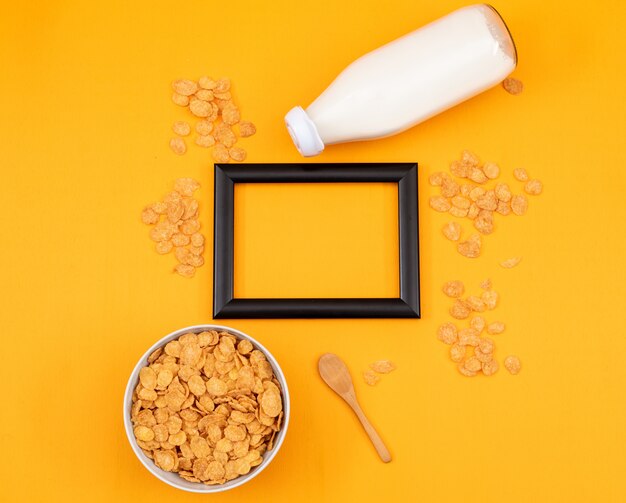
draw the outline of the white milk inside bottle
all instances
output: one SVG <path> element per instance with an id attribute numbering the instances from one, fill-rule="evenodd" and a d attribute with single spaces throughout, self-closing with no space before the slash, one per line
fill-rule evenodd
<path id="1" fill-rule="evenodd" d="M 367 54 L 350 64 L 314 102 L 305 109 L 298 106 L 289 111 L 285 117 L 287 129 L 300 153 L 305 156 L 313 156 L 321 153 L 326 145 L 385 137 L 405 130 L 501 82 L 516 67 L 517 57 L 514 43 L 504 22 L 496 10 L 487 5 L 480 4 L 462 8 Z"/>

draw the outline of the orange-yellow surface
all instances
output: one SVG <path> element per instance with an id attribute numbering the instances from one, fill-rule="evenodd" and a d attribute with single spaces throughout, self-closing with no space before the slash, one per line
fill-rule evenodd
<path id="1" fill-rule="evenodd" d="M 498 87 L 401 135 L 380 141 L 332 147 L 313 162 L 419 161 L 422 320 L 234 320 L 225 322 L 256 337 L 274 353 L 284 369 L 292 395 L 292 421 L 283 448 L 268 469 L 249 484 L 226 494 L 203 498 L 175 490 L 149 475 L 130 450 L 122 425 L 122 397 L 127 378 L 139 356 L 158 338 L 182 326 L 211 321 L 212 163 L 208 151 L 192 145 L 182 158 L 168 150 L 171 123 L 186 115 L 169 101 L 172 78 L 230 75 L 244 116 L 256 122 L 258 135 L 241 142 L 251 162 L 301 162 L 282 124 L 283 113 L 296 104 L 307 106 L 344 66 L 360 55 L 464 4 L 458 1 L 417 1 L 127 2 L 4 2 L 0 19 L 1 248 L 0 381 L 2 387 L 0 489 L 1 501 L 132 501 L 368 502 L 389 501 L 454 502 L 621 502 L 626 500 L 626 338 L 620 322 L 626 297 L 624 222 L 626 218 L 624 159 L 626 71 L 623 66 L 625 6 L 620 2 L 497 1 L 514 35 L 521 57 L 515 75 L 526 83 L 524 94 L 514 98 Z M 486 238 L 481 258 L 472 261 L 461 257 L 439 232 L 447 218 L 428 209 L 428 173 L 446 168 L 464 147 L 501 164 L 504 180 L 520 165 L 545 182 L 544 194 L 532 200 L 526 217 L 496 218 L 497 232 Z M 279 267 L 302 273 L 304 265 L 267 238 L 268 227 L 256 215 L 240 237 L 250 243 L 269 242 L 267 270 L 283 276 L 275 283 L 257 266 L 260 250 L 244 246 L 236 258 L 246 271 L 237 288 L 276 296 L 288 291 L 382 292 L 395 288 L 388 270 L 376 261 L 390 254 L 373 236 L 358 237 L 359 253 L 320 254 L 323 265 L 302 284 Z M 447 318 L 448 301 L 439 291 L 444 280 L 462 279 L 473 292 L 483 278 L 491 277 L 502 302 L 487 318 L 507 322 L 506 333 L 496 336 L 498 359 L 514 352 L 524 362 L 521 374 L 469 379 L 459 376 L 434 332 Z M 161 197 L 179 176 L 193 176 L 201 182 L 201 222 L 208 239 L 205 265 L 191 281 L 170 274 L 175 259 L 156 255 L 138 215 L 143 205 Z M 336 352 L 349 364 L 362 405 L 392 451 L 393 462 L 383 466 L 348 408 L 317 378 L 315 361 L 326 351 Z M 328 216 L 336 211 L 354 220 L 353 236 L 368 233 L 365 204 L 355 213 L 333 188 L 319 188 L 316 204 L 297 203 L 297 209 L 320 241 L 342 233 L 341 224 Z M 373 388 L 366 387 L 358 374 L 379 357 L 393 359 L 399 368 Z M 246 195 L 250 201 L 266 200 L 268 214 L 290 204 L 271 187 Z M 293 249 L 310 257 L 305 229 L 294 233 Z M 380 187 L 371 196 L 384 213 L 394 197 Z M 500 269 L 499 261 L 519 254 L 524 260 L 515 270 Z M 375 278 L 355 273 L 373 263 Z M 383 230 L 388 247 L 397 246 Z M 355 192 L 346 199 L 363 203 Z M 373 222 L 384 229 L 382 215 Z"/>

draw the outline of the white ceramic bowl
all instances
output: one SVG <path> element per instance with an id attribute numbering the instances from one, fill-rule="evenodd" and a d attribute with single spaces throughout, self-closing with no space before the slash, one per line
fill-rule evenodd
<path id="1" fill-rule="evenodd" d="M 255 477 L 268 466 L 279 450 L 286 434 L 290 417 L 290 402 L 287 384 L 283 373 L 276 360 L 269 351 L 253 338 L 242 332 L 228 327 L 216 325 L 198 325 L 180 329 L 162 338 L 146 351 L 136 365 L 130 377 L 125 391 L 123 408 L 125 429 L 129 441 L 134 452 L 143 465 L 156 477 L 162 481 L 176 488 L 190 492 L 203 493 L 217 493 L 240 486 Z M 153 461 L 146 456 L 138 445 L 134 434 L 131 420 L 132 394 L 138 382 L 140 369 L 147 365 L 147 359 L 151 353 L 160 347 L 188 332 L 200 333 L 209 330 L 226 331 L 241 339 L 247 339 L 259 350 L 265 355 L 272 367 L 276 378 L 281 384 L 284 416 L 282 427 L 275 437 L 273 449 L 266 452 L 260 465 L 256 466 L 247 474 L 220 485 L 207 486 L 201 483 L 188 482 L 175 473 L 163 471 L 155 465 Z"/>

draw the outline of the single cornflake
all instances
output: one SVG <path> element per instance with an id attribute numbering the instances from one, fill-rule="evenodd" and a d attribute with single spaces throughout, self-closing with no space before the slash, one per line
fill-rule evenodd
<path id="1" fill-rule="evenodd" d="M 198 189 L 201 185 L 195 179 L 187 177 L 176 179 L 174 186 L 174 190 L 183 196 L 190 197 L 192 196 L 194 191 Z"/>
<path id="2" fill-rule="evenodd" d="M 527 181 L 524 187 L 525 192 L 531 195 L 537 195 L 541 194 L 543 187 L 542 182 L 536 179 L 532 179 L 528 181 Z"/>
<path id="3" fill-rule="evenodd" d="M 195 140 L 195 144 L 201 147 L 206 148 L 213 146 L 216 142 L 215 143 L 215 139 L 211 134 L 207 134 L 205 135 L 201 135 L 197 136 Z"/>
<path id="4" fill-rule="evenodd" d="M 451 204 L 455 207 L 463 209 L 467 209 L 471 206 L 471 201 L 463 196 L 457 195 L 458 196 L 454 196 L 451 200 Z"/>
<path id="5" fill-rule="evenodd" d="M 499 201 L 498 203 L 498 207 L 496 208 L 496 212 L 504 216 L 510 215 L 511 211 L 511 206 L 509 202 Z"/>
<path id="6" fill-rule="evenodd" d="M 480 236 L 476 234 L 469 236 L 468 241 L 461 242 L 457 245 L 457 249 L 460 254 L 468 258 L 477 258 L 480 254 L 482 243 Z"/>
<path id="7" fill-rule="evenodd" d="M 477 375 L 477 373 L 478 372 L 469 370 L 465 365 L 465 362 L 459 362 L 457 366 L 458 371 L 463 375 L 468 377 L 472 377 Z"/>
<path id="8" fill-rule="evenodd" d="M 467 178 L 469 171 L 470 167 L 465 163 L 461 161 L 455 160 L 450 165 L 450 172 L 456 176 L 460 178 Z"/>
<path id="9" fill-rule="evenodd" d="M 440 189 L 441 191 L 441 196 L 448 198 L 451 198 L 459 194 L 460 188 L 458 183 L 454 181 L 451 177 L 447 176 L 443 177 Z"/>
<path id="10" fill-rule="evenodd" d="M 193 95 L 197 98 L 208 102 L 213 100 L 214 99 L 214 95 L 212 91 L 210 90 L 204 89 L 200 89 Z"/>
<path id="11" fill-rule="evenodd" d="M 469 211 L 467 208 L 463 209 L 455 206 L 452 206 L 449 211 L 450 214 L 454 216 L 459 218 L 463 218 L 467 216 Z"/>
<path id="12" fill-rule="evenodd" d="M 176 105 L 186 107 L 189 105 L 189 97 L 175 92 L 172 95 L 172 100 Z"/>
<path id="13" fill-rule="evenodd" d="M 172 236 L 171 241 L 172 244 L 177 247 L 181 247 L 187 245 L 190 241 L 190 237 L 182 233 L 177 233 Z"/>
<path id="14" fill-rule="evenodd" d="M 435 186 L 441 186 L 443 179 L 444 173 L 440 172 L 436 172 L 429 175 L 429 181 L 430 185 Z"/>
<path id="15" fill-rule="evenodd" d="M 450 222 L 445 224 L 442 230 L 443 233 L 446 238 L 452 241 L 458 241 L 460 237 L 461 233 L 461 227 L 459 223 L 455 222 Z"/>
<path id="16" fill-rule="evenodd" d="M 514 214 L 521 216 L 525 214 L 528 208 L 528 199 L 523 195 L 513 195 L 511 202 L 511 208 Z"/>
<path id="17" fill-rule="evenodd" d="M 504 183 L 500 183 L 495 186 L 494 191 L 496 197 L 499 201 L 508 202 L 512 199 L 512 194 L 508 184 Z"/>
<path id="18" fill-rule="evenodd" d="M 500 173 L 500 169 L 499 166 L 495 163 L 491 162 L 486 162 L 483 166 L 483 171 L 486 176 L 490 179 L 497 179 Z"/>
<path id="19" fill-rule="evenodd" d="M 169 145 L 172 151 L 178 155 L 183 155 L 186 151 L 186 146 L 185 142 L 182 138 L 178 137 L 174 137 L 176 138 L 171 138 L 169 142 Z"/>
<path id="20" fill-rule="evenodd" d="M 195 116 L 204 118 L 209 116 L 211 114 L 212 108 L 211 104 L 203 100 L 195 98 L 190 100 L 189 109 Z"/>
<path id="21" fill-rule="evenodd" d="M 475 203 L 471 203 L 470 208 L 469 207 L 467 217 L 471 219 L 475 219 L 479 214 L 481 210 L 476 205 Z"/>
<path id="22" fill-rule="evenodd" d="M 180 79 L 173 82 L 172 86 L 175 92 L 181 95 L 186 96 L 190 96 L 194 94 L 198 89 L 198 85 L 194 81 L 186 79 Z"/>
<path id="23" fill-rule="evenodd" d="M 363 378 L 366 384 L 372 386 L 376 385 L 380 378 L 374 371 L 368 369 L 363 372 Z"/>
<path id="24" fill-rule="evenodd" d="M 451 209 L 451 204 L 449 200 L 444 197 L 440 196 L 431 196 L 429 202 L 430 206 L 435 210 L 441 212 L 447 212 Z"/>
<path id="25" fill-rule="evenodd" d="M 478 156 L 472 152 L 466 149 L 462 151 L 461 161 L 465 164 L 469 166 L 476 166 L 480 165 L 480 160 Z"/>
<path id="26" fill-rule="evenodd" d="M 505 357 L 504 364 L 505 368 L 513 375 L 518 374 L 521 369 L 521 363 L 518 357 L 513 355 Z"/>
<path id="27" fill-rule="evenodd" d="M 217 84 L 214 80 L 209 77 L 205 76 L 204 76 L 199 79 L 198 83 L 199 87 L 203 89 L 212 90 L 216 88 Z"/>
<path id="28" fill-rule="evenodd" d="M 515 179 L 519 181 L 525 182 L 529 180 L 529 176 L 525 168 L 515 168 L 513 174 Z"/>
<path id="29" fill-rule="evenodd" d="M 450 348 L 450 356 L 451 360 L 455 362 L 459 362 L 463 361 L 466 355 L 466 347 L 458 344 L 453 344 Z"/>
<path id="30" fill-rule="evenodd" d="M 485 210 L 480 210 L 478 216 L 474 220 L 474 227 L 481 233 L 487 235 L 493 233 L 494 229 L 493 215 L 491 211 Z"/>
<path id="31" fill-rule="evenodd" d="M 492 310 L 496 307 L 499 296 L 498 296 L 497 292 L 496 292 L 492 290 L 487 290 L 482 293 L 481 298 L 485 303 L 488 309 Z"/>
<path id="32" fill-rule="evenodd" d="M 396 367 L 394 363 L 388 360 L 379 360 L 370 364 L 370 368 L 376 372 L 383 374 L 387 374 L 396 369 Z"/>
<path id="33" fill-rule="evenodd" d="M 249 137 L 255 134 L 256 132 L 256 128 L 254 124 L 252 122 L 248 121 L 240 121 L 239 124 L 239 133 L 241 137 Z"/>
<path id="34" fill-rule="evenodd" d="M 201 135 L 205 136 L 210 134 L 213 129 L 213 124 L 210 120 L 202 119 L 197 122 L 195 126 L 195 129 L 198 134 Z"/>
<path id="35" fill-rule="evenodd" d="M 465 301 L 469 308 L 476 312 L 483 312 L 486 310 L 486 306 L 484 301 L 479 297 L 475 296 L 469 296 Z"/>
<path id="36" fill-rule="evenodd" d="M 499 367 L 498 362 L 494 359 L 491 360 L 487 362 L 482 362 L 482 371 L 485 376 L 490 376 L 494 374 L 498 371 Z"/>
<path id="37" fill-rule="evenodd" d="M 459 298 L 464 293 L 465 289 L 463 282 L 456 280 L 445 282 L 442 288 L 443 293 L 449 297 L 454 298 Z"/>
<path id="38" fill-rule="evenodd" d="M 495 344 L 493 340 L 488 338 L 480 338 L 480 341 L 478 346 L 479 350 L 483 353 L 493 353 L 493 352 L 495 348 Z"/>
<path id="39" fill-rule="evenodd" d="M 509 269 L 512 268 L 516 266 L 521 262 L 522 258 L 520 257 L 513 257 L 500 262 L 501 267 Z"/>
<path id="40" fill-rule="evenodd" d="M 198 233 L 194 233 L 191 237 L 191 242 L 193 246 L 198 247 L 203 246 L 204 242 L 204 237 L 202 234 Z"/>
<path id="41" fill-rule="evenodd" d="M 159 220 L 159 214 L 156 213 L 152 207 L 147 207 L 142 211 L 141 218 L 143 223 L 149 225 L 156 224 Z"/>
<path id="42" fill-rule="evenodd" d="M 225 78 L 220 78 L 216 83 L 216 85 L 214 89 L 216 93 L 224 93 L 228 91 L 229 91 L 231 85 L 230 80 L 231 79 Z"/>
<path id="43" fill-rule="evenodd" d="M 492 211 L 496 209 L 498 201 L 494 190 L 487 191 L 475 201 L 476 205 L 481 209 L 488 210 Z"/>
<path id="44" fill-rule="evenodd" d="M 226 124 L 223 123 L 218 125 L 215 129 L 214 136 L 216 141 L 224 145 L 225 147 L 230 148 L 235 144 L 237 139 L 231 128 Z"/>
<path id="45" fill-rule="evenodd" d="M 240 121 L 240 114 L 239 110 L 236 105 L 232 103 L 227 104 L 222 111 L 222 118 L 224 123 L 232 126 Z"/>
<path id="46" fill-rule="evenodd" d="M 465 361 L 464 365 L 465 369 L 469 370 L 471 372 L 476 372 L 480 370 L 481 370 L 482 366 L 481 362 L 474 356 L 472 356 Z"/>
<path id="47" fill-rule="evenodd" d="M 467 319 L 470 315 L 472 311 L 467 304 L 459 299 L 457 299 L 450 309 L 450 313 L 453 318 L 461 320 L 463 319 Z"/>
<path id="48" fill-rule="evenodd" d="M 470 327 L 476 330 L 477 334 L 481 334 L 484 329 L 486 325 L 486 323 L 485 319 L 481 316 L 474 316 L 470 321 Z"/>
<path id="49" fill-rule="evenodd" d="M 480 339 L 476 330 L 470 327 L 468 328 L 460 329 L 458 339 L 458 344 L 462 346 L 470 346 L 475 347 L 479 345 Z"/>
<path id="50" fill-rule="evenodd" d="M 175 267 L 175 272 L 184 277 L 190 278 L 194 276 L 195 272 L 195 267 L 192 266 L 187 264 L 177 264 Z"/>
<path id="51" fill-rule="evenodd" d="M 469 195 L 470 199 L 475 202 L 486 193 L 485 189 L 481 187 L 475 187 L 470 191 Z"/>
<path id="52" fill-rule="evenodd" d="M 173 124 L 172 128 L 175 134 L 182 136 L 186 136 L 190 134 L 191 130 L 190 126 L 187 122 L 183 121 L 177 121 Z"/>
<path id="53" fill-rule="evenodd" d="M 492 286 L 492 282 L 491 279 L 487 278 L 481 282 L 479 286 L 484 290 L 491 290 Z"/>
<path id="54" fill-rule="evenodd" d="M 171 241 L 160 241 L 156 243 L 155 248 L 158 254 L 165 254 L 169 253 L 172 249 L 173 245 Z"/>
<path id="55" fill-rule="evenodd" d="M 488 181 L 488 178 L 483 171 L 483 170 L 478 167 L 472 167 L 469 171 L 468 178 L 476 183 L 482 184 Z"/>
<path id="56" fill-rule="evenodd" d="M 487 332 L 492 335 L 499 334 L 505 331 L 505 324 L 501 322 L 493 322 L 487 325 Z"/>
<path id="57" fill-rule="evenodd" d="M 516 95 L 520 94 L 523 90 L 523 84 L 520 80 L 510 77 L 503 80 L 502 85 L 505 90 L 512 95 Z"/>
<path id="58" fill-rule="evenodd" d="M 229 150 L 229 154 L 230 158 L 237 162 L 241 162 L 245 160 L 246 156 L 246 152 L 243 148 L 237 147 L 233 147 Z"/>
<path id="59" fill-rule="evenodd" d="M 491 352 L 484 352 L 480 349 L 480 345 L 474 349 L 474 355 L 481 363 L 485 363 L 490 361 L 493 360 L 493 353 Z"/>
<path id="60" fill-rule="evenodd" d="M 458 338 L 458 334 L 457 327 L 452 323 L 443 323 L 438 329 L 437 334 L 438 339 L 446 344 L 452 344 L 456 342 Z"/>
<path id="61" fill-rule="evenodd" d="M 230 156 L 227 148 L 221 143 L 217 143 L 214 148 L 212 154 L 214 160 L 220 163 L 226 163 L 230 161 Z"/>

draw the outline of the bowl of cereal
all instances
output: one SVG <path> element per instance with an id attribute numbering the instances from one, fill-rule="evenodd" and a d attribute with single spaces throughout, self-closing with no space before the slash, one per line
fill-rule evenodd
<path id="1" fill-rule="evenodd" d="M 238 487 L 258 475 L 272 460 L 282 445 L 287 429 L 290 413 L 289 393 L 283 373 L 275 358 L 258 342 L 243 332 L 227 327 L 215 325 L 197 325 L 175 331 L 155 343 L 141 358 L 131 374 L 124 396 L 124 425 L 131 447 L 143 465 L 160 480 L 182 490 L 199 493 L 215 493 Z"/>

